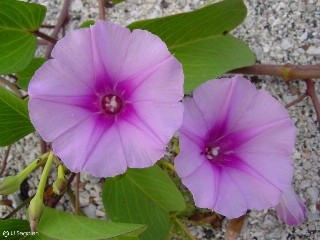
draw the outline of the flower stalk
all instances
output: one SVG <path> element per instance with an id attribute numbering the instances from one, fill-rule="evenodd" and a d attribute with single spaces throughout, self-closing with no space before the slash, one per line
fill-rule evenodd
<path id="1" fill-rule="evenodd" d="M 34 232 L 44 210 L 45 206 L 43 202 L 44 191 L 45 189 L 47 178 L 54 160 L 54 156 L 52 151 L 50 151 L 47 161 L 45 166 L 39 183 L 38 188 L 34 197 L 30 202 L 30 203 L 29 207 L 27 211 L 31 230 L 32 231 Z"/>
<path id="2" fill-rule="evenodd" d="M 28 175 L 38 167 L 43 165 L 45 163 L 47 156 L 48 158 L 49 153 L 46 153 L 36 159 L 30 164 L 22 171 L 18 174 L 14 176 L 9 176 L 4 179 L 0 185 L 0 194 L 3 195 L 8 195 L 13 193 L 18 190 L 22 182 L 26 179 Z"/>
<path id="3" fill-rule="evenodd" d="M 54 193 L 58 195 L 62 194 L 66 189 L 67 184 L 67 180 L 65 179 L 64 168 L 62 164 L 59 164 L 58 167 L 58 177 L 56 181 L 52 184 L 53 190 Z"/>

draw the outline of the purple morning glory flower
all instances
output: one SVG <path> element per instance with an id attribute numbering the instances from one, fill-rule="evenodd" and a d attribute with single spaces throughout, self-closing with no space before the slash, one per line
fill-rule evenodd
<path id="1" fill-rule="evenodd" d="M 53 151 L 72 172 L 86 172 L 98 177 L 114 176 L 125 172 L 127 167 L 136 168 L 148 167 L 152 165 L 164 155 L 167 144 L 174 133 L 180 126 L 182 121 L 183 105 L 179 102 L 183 96 L 183 74 L 181 65 L 169 52 L 164 42 L 150 32 L 142 30 L 136 30 L 132 32 L 128 29 L 112 23 L 100 21 L 91 27 L 73 31 L 57 43 L 52 53 L 53 58 L 45 63 L 35 74 L 29 85 L 29 108 L 31 120 L 38 132 L 46 142 L 52 142 Z"/>
<path id="2" fill-rule="evenodd" d="M 282 194 L 280 202 L 276 207 L 277 215 L 279 219 L 283 221 L 288 225 L 293 226 L 301 224 L 305 219 L 306 217 L 306 207 L 304 204 L 295 193 L 291 187 L 290 187 Z"/>
<path id="3" fill-rule="evenodd" d="M 175 160 L 175 166 L 178 174 L 191 192 L 198 207 L 211 209 L 229 218 L 235 218 L 241 216 L 249 209 L 259 210 L 274 206 L 279 203 L 280 197 L 283 192 L 290 184 L 293 173 L 293 163 L 290 157 L 295 144 L 295 128 L 285 108 L 264 90 L 258 90 L 247 80 L 239 76 L 229 79 L 221 79 L 208 81 L 197 88 L 193 94 L 193 98 L 183 100 L 184 108 L 183 122 L 180 131 L 180 153 Z"/>

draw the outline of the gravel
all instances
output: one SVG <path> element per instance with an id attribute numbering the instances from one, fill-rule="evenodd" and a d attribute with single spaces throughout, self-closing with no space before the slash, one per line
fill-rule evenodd
<path id="1" fill-rule="evenodd" d="M 248 15 L 244 23 L 232 32 L 236 36 L 245 41 L 255 53 L 258 63 L 273 64 L 319 64 L 320 56 L 320 0 L 284 0 L 280 1 L 272 0 L 247 0 Z M 319 210 L 316 206 L 319 202 L 320 171 L 319 167 L 320 145 L 320 134 L 315 112 L 309 99 L 305 99 L 288 110 L 297 128 L 296 148 L 292 156 L 294 160 L 295 170 L 293 185 L 300 197 L 306 204 L 308 209 L 306 222 L 298 227 L 289 227 L 278 221 L 274 209 L 250 212 L 239 239 L 320 239 L 320 219 Z M 144 0 L 128 0 L 111 8 L 106 9 L 106 16 L 108 20 L 122 25 L 126 25 L 134 21 L 149 18 L 153 18 L 193 10 L 198 8 L 208 1 L 198 0 Z M 101 180 L 82 173 L 80 192 L 80 204 L 84 213 L 91 217 L 105 218 L 101 195 Z M 5 175 L 13 175 L 20 171 L 39 154 L 38 136 L 33 133 L 12 146 Z M 258 88 L 266 89 L 284 105 L 295 99 L 305 91 L 306 87 L 302 81 L 294 81 L 287 85 L 279 78 L 256 76 L 251 78 Z M 98 0 L 74 0 L 71 5 L 70 20 L 67 31 L 75 28 L 83 22 L 90 19 L 98 20 Z M 208 226 L 189 226 L 189 228 L 198 239 L 225 239 L 226 220 L 224 220 L 222 229 L 212 229 Z M 39 172 L 28 179 L 28 181 L 23 192 L 0 198 L 12 200 L 12 207 L 16 207 L 22 202 L 21 193 L 33 194 L 39 179 Z M 48 10 L 45 22 L 49 24 L 54 24 L 62 4 L 61 0 L 46 1 L 42 0 L 33 0 L 30 2 L 38 2 L 46 6 Z M 64 196 L 57 208 L 66 211 L 74 211 L 68 196 Z M 5 216 L 13 208 L 1 205 L 0 210 L 0 216 Z M 22 218 L 26 209 L 22 209 L 15 217 Z M 320 95 L 320 88 L 318 83 L 316 92 Z M 0 148 L 1 157 L 6 148 Z M 37 53 L 41 55 L 42 51 L 40 49 Z"/>

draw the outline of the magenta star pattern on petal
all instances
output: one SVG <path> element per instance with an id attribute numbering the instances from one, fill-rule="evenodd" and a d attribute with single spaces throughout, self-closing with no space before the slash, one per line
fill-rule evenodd
<path id="1" fill-rule="evenodd" d="M 183 96 L 183 74 L 181 65 L 169 52 L 164 42 L 150 32 L 142 30 L 136 30 L 132 32 L 128 29 L 112 23 L 100 21 L 91 27 L 73 31 L 58 42 L 52 52 L 53 59 L 47 61 L 36 73 L 29 85 L 29 108 L 31 120 L 38 132 L 45 141 L 52 142 L 53 150 L 70 170 L 74 172 L 86 172 L 98 177 L 114 176 L 125 172 L 127 167 L 136 168 L 148 167 L 152 165 L 164 155 L 167 144 L 174 133 L 181 126 L 183 111 L 183 105 L 179 102 Z"/>
<path id="2" fill-rule="evenodd" d="M 290 184 L 293 173 L 293 163 L 290 157 L 295 144 L 295 128 L 285 108 L 264 90 L 258 90 L 247 80 L 239 76 L 229 79 L 221 79 L 208 81 L 197 88 L 193 94 L 193 98 L 183 100 L 184 108 L 183 122 L 180 131 L 180 153 L 175 160 L 175 166 L 178 174 L 181 178 L 183 183 L 191 192 L 198 207 L 211 209 L 229 218 L 235 218 L 241 216 L 249 209 L 259 210 L 274 206 L 279 203 L 280 197 L 283 192 Z"/>
<path id="3" fill-rule="evenodd" d="M 287 225 L 294 226 L 301 224 L 305 219 L 306 217 L 306 207 L 304 204 L 295 193 L 291 187 L 290 187 L 282 194 L 280 202 L 276 207 L 277 215 L 280 220 L 284 221 Z"/>

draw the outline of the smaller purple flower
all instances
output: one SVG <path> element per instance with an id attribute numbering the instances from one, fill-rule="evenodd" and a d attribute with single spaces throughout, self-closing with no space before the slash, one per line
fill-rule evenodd
<path id="1" fill-rule="evenodd" d="M 235 218 L 241 216 L 249 209 L 261 210 L 277 205 L 284 190 L 290 186 L 293 173 L 293 163 L 290 157 L 295 144 L 295 127 L 286 110 L 280 103 L 264 90 L 258 90 L 247 80 L 239 76 L 235 77 L 208 81 L 197 88 L 193 94 L 193 98 L 183 100 L 184 108 L 183 122 L 180 131 L 180 153 L 175 160 L 175 166 L 178 174 L 181 178 L 183 183 L 191 192 L 198 207 L 211 209 L 229 218 Z"/>
<path id="2" fill-rule="evenodd" d="M 280 202 L 276 207 L 277 214 L 278 218 L 279 219 L 283 221 L 288 225 L 293 226 L 301 224 L 305 219 L 306 217 L 306 210 L 307 210 L 305 205 L 295 193 L 291 187 L 290 187 L 282 194 Z"/>

